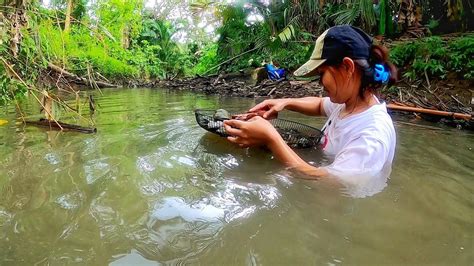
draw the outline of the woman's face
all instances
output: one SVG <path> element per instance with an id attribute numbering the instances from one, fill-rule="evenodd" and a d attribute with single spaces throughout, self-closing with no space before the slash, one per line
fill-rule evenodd
<path id="1" fill-rule="evenodd" d="M 341 104 L 346 102 L 350 99 L 358 94 L 358 87 L 357 82 L 353 79 L 354 75 L 354 66 L 353 61 L 349 58 L 344 58 L 343 63 L 338 66 L 332 66 L 322 65 L 317 69 L 320 75 L 320 81 L 332 102 Z"/>

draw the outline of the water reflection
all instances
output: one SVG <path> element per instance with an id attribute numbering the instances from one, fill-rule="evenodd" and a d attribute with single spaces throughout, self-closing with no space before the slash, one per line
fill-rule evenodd
<path id="1" fill-rule="evenodd" d="M 372 196 L 383 191 L 387 187 L 389 178 L 392 170 L 391 163 L 383 167 L 381 171 L 372 175 L 358 175 L 338 176 L 334 176 L 330 177 L 338 182 L 342 188 L 341 187 L 341 192 L 345 195 L 355 198 L 363 198 L 367 197 Z"/>
<path id="2" fill-rule="evenodd" d="M 180 218 L 187 222 L 201 221 L 206 222 L 213 222 L 218 221 L 224 217 L 224 210 L 215 207 L 211 205 L 205 204 L 201 202 L 195 202 L 191 204 L 187 204 L 183 199 L 175 197 L 169 197 L 155 204 L 154 208 L 150 212 L 151 219 L 155 221 L 164 221 L 169 220 L 175 218 Z"/>
<path id="3" fill-rule="evenodd" d="M 185 197 L 166 197 L 151 204 L 146 224 L 148 230 L 134 240 L 138 243 L 137 249 L 144 256 L 150 259 L 154 258 L 162 261 L 167 259 L 178 260 L 197 254 L 208 246 L 215 244 L 217 234 L 228 224 L 239 219 L 245 219 L 263 209 L 271 209 L 277 206 L 278 199 L 281 195 L 277 189 L 269 185 L 239 183 L 229 180 L 224 180 L 218 187 L 215 192 L 197 200 L 189 200 Z M 163 251 L 172 248 L 175 255 L 171 258 L 162 258 Z"/>

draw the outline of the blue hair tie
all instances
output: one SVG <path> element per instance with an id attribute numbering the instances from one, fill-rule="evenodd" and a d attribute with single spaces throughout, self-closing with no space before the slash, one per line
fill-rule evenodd
<path id="1" fill-rule="evenodd" d="M 377 82 L 383 83 L 384 84 L 388 82 L 390 76 L 390 72 L 386 70 L 385 66 L 381 64 L 375 64 L 374 71 L 374 80 Z"/>

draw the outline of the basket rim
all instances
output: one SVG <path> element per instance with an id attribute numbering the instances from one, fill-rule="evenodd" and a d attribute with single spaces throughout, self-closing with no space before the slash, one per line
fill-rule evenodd
<path id="1" fill-rule="evenodd" d="M 277 120 L 286 122 L 293 123 L 306 127 L 316 130 L 320 132 L 322 132 L 321 130 L 315 127 L 305 124 L 303 124 L 303 123 L 291 120 L 279 118 L 274 118 L 276 119 L 269 120 L 267 121 Z"/>
<path id="2" fill-rule="evenodd" d="M 304 127 L 311 128 L 309 129 L 315 130 L 321 133 L 323 131 L 313 126 L 308 125 L 300 122 L 287 119 L 279 118 L 273 118 L 275 119 L 266 120 L 270 122 L 275 121 L 279 121 L 292 123 L 297 124 Z M 207 111 L 212 112 L 216 110 L 208 109 L 201 109 L 199 108 L 194 110 L 195 114 L 200 114 L 197 112 L 202 112 L 202 111 L 206 112 Z M 230 112 L 228 113 L 233 114 L 235 114 L 236 113 Z M 230 118 L 229 120 L 231 120 Z"/>

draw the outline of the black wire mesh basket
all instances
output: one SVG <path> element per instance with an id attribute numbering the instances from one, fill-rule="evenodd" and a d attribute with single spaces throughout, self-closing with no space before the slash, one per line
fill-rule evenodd
<path id="1" fill-rule="evenodd" d="M 293 148 L 310 148 L 318 145 L 322 135 L 321 131 L 318 129 L 298 122 L 282 119 L 271 119 L 270 122 L 289 146 Z M 203 128 L 208 131 L 223 137 L 227 137 L 223 122 L 227 118 L 216 118 L 215 116 L 216 110 L 199 110 L 195 110 L 195 115 L 197 123 Z"/>

